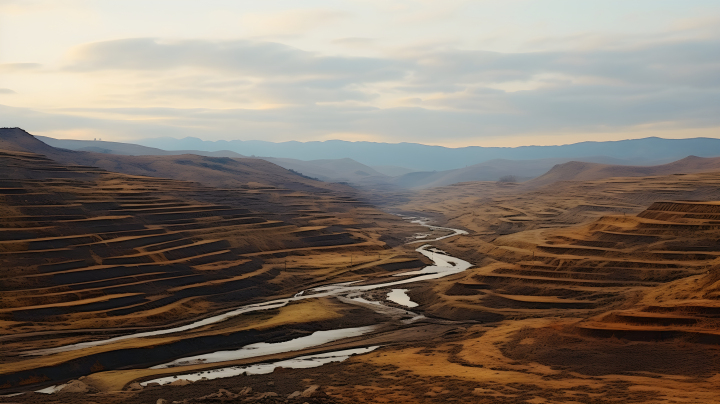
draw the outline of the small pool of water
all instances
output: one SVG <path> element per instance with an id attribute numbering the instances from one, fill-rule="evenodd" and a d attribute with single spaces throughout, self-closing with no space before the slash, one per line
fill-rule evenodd
<path id="1" fill-rule="evenodd" d="M 387 299 L 403 306 L 410 308 L 417 307 L 418 305 L 417 303 L 413 302 L 407 294 L 408 289 L 392 289 L 387 295 Z"/>

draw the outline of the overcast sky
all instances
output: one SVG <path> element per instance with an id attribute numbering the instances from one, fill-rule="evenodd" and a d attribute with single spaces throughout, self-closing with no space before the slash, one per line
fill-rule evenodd
<path id="1" fill-rule="evenodd" d="M 609 140 L 655 136 L 674 138 L 703 136 L 720 137 L 720 0 L 327 0 L 252 0 L 0 0 L 0 126 L 20 126 L 35 134 L 64 138 L 130 141 L 137 138 L 194 136 L 207 140 L 322 140 L 333 139 L 423 143 L 451 146 L 500 146 L 563 144 L 587 140 Z"/>

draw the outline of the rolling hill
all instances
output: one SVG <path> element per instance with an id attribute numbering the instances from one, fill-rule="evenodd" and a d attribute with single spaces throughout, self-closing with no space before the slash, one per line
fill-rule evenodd
<path id="1" fill-rule="evenodd" d="M 587 181 L 598 180 L 606 178 L 617 177 L 660 176 L 674 174 L 686 174 L 700 172 L 707 172 L 720 170 L 720 157 L 708 158 L 689 156 L 680 160 L 661 165 L 647 166 L 612 165 L 574 161 L 557 165 L 545 174 L 526 183 L 527 187 L 537 187 L 560 181 Z"/>
<path id="2" fill-rule="evenodd" d="M 362 184 L 374 181 L 383 181 L 388 177 L 370 167 L 349 158 L 318 160 L 305 161 L 296 159 L 263 157 L 262 159 L 278 165 L 284 168 L 293 170 L 302 174 L 308 176 L 324 181 L 358 183 Z"/>
<path id="3" fill-rule="evenodd" d="M 137 156 L 66 150 L 53 147 L 41 141 L 19 128 L 2 128 L 0 132 L 0 147 L 9 150 L 40 154 L 64 164 L 97 167 L 110 171 L 128 174 L 157 177 L 199 182 L 207 186 L 222 187 L 287 187 L 294 189 L 315 190 L 320 191 L 348 189 L 338 184 L 330 184 L 303 177 L 262 159 L 199 156 L 194 154 L 161 156 L 149 155 Z"/>
<path id="4" fill-rule="evenodd" d="M 59 139 L 43 136 L 34 136 L 39 140 L 53 147 L 79 151 L 86 151 L 100 153 L 126 155 L 138 156 L 155 155 L 172 155 L 193 154 L 212 157 L 225 157 L 240 158 L 245 156 L 238 153 L 226 150 L 214 151 L 186 150 L 175 150 L 171 151 L 129 143 L 103 141 L 99 140 L 92 141 L 86 140 Z"/>
<path id="5" fill-rule="evenodd" d="M 129 143 L 63 139 L 58 139 L 41 136 L 35 137 L 46 144 L 56 148 L 100 154 L 145 157 L 147 158 L 126 159 L 94 155 L 92 159 L 86 156 L 86 160 L 95 165 L 101 165 L 109 170 L 150 175 L 149 172 L 159 172 L 161 176 L 170 176 L 172 172 L 162 169 L 158 170 L 156 166 L 163 164 L 178 164 L 190 164 L 197 167 L 203 165 L 223 163 L 228 167 L 223 167 L 220 171 L 237 170 L 237 166 L 233 164 L 228 160 L 218 160 L 198 159 L 189 155 L 220 158 L 245 158 L 244 162 L 249 163 L 250 159 L 238 153 L 230 151 L 175 150 L 171 151 Z M 259 161 L 255 165 L 263 166 L 262 161 L 268 161 L 286 169 L 291 170 L 304 176 L 328 182 L 345 182 L 357 184 L 368 184 L 383 183 L 387 176 L 370 167 L 348 158 L 306 161 L 288 158 L 252 158 Z M 179 160 L 170 157 L 158 160 L 149 167 L 148 161 L 156 159 L 146 156 L 178 156 L 187 155 Z M 65 161 L 80 161 L 77 156 L 67 157 Z M 237 184 L 230 182 L 224 182 L 222 186 L 233 186 Z M 134 161 L 133 167 L 125 166 L 127 161 Z M 27 150 L 39 148 L 28 143 Z M 264 165 L 261 170 L 269 170 Z M 190 176 L 182 179 L 192 179 Z M 145 171 L 141 167 L 148 167 Z M 208 174 L 204 173 L 201 177 Z"/>
<path id="6" fill-rule="evenodd" d="M 477 181 L 496 181 L 505 176 L 515 177 L 519 181 L 525 181 L 542 175 L 556 165 L 568 162 L 568 159 L 558 158 L 554 159 L 516 160 L 496 159 L 459 169 L 433 172 L 411 172 L 392 179 L 391 182 L 396 185 L 405 188 L 423 189 L 428 188 L 440 187 L 462 182 Z M 617 164 L 624 162 L 607 157 L 594 156 L 586 158 L 586 161 Z"/>
<path id="7" fill-rule="evenodd" d="M 265 161 L 188 156 L 134 157 L 70 151 L 52 148 L 19 129 L 0 130 L 0 369 L 0 390 L 31 389 L 105 370 L 150 366 L 192 354 L 256 343 L 295 338 L 325 329 L 373 324 L 377 317 L 374 312 L 325 299 L 247 316 L 228 322 L 201 324 L 186 331 L 180 326 L 221 315 L 236 306 L 295 294 L 303 289 L 335 282 L 357 281 L 364 274 L 380 274 L 424 265 L 414 254 L 389 248 L 422 228 L 376 209 L 344 193 L 321 187 L 324 183 L 306 179 Z M 171 335 L 91 346 L 96 339 L 175 327 L 181 327 Z M 56 348 L 78 343 L 89 343 L 91 348 L 34 354 L 29 351 Z M 157 177 L 172 170 L 184 171 L 198 182 Z M 113 172 L 76 162 L 115 165 L 133 174 Z M 218 188 L 203 184 L 217 182 L 235 186 Z M 201 177 L 214 175 L 226 177 L 207 180 Z M 53 160 L 49 156 L 75 163 L 68 164 Z"/>

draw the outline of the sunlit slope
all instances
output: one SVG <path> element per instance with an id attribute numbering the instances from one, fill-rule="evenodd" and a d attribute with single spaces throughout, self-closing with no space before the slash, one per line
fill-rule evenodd
<path id="1" fill-rule="evenodd" d="M 677 232 L 682 231 L 684 237 L 672 238 L 666 237 L 666 242 L 662 246 L 662 254 L 678 257 L 682 254 L 689 258 L 703 258 L 706 263 L 699 275 L 689 278 L 682 279 L 647 292 L 640 303 L 629 309 L 613 311 L 605 313 L 583 322 L 578 327 L 579 331 L 589 335 L 640 340 L 664 340 L 683 337 L 696 342 L 712 344 L 720 344 L 720 329 L 717 324 L 720 313 L 720 274 L 718 270 L 720 263 L 720 244 L 718 236 L 720 223 L 720 202 L 694 202 L 684 201 L 673 203 L 657 203 L 639 216 L 651 220 L 668 220 L 674 223 L 670 226 L 662 226 L 657 223 L 652 223 L 653 227 L 662 229 L 661 233 Z M 695 236 L 695 242 L 690 243 L 687 239 L 689 235 Z M 686 250 L 683 254 L 677 250 Z"/>
<path id="2" fill-rule="evenodd" d="M 449 241 L 447 246 L 462 254 L 471 254 L 482 261 L 480 268 L 462 278 L 434 287 L 432 292 L 416 298 L 424 300 L 438 315 L 466 318 L 487 318 L 491 312 L 499 316 L 582 316 L 625 303 L 633 294 L 648 290 L 664 283 L 705 272 L 720 255 L 720 245 L 716 241 L 720 232 L 720 205 L 714 202 L 658 202 L 636 216 L 604 216 L 584 226 L 524 231 L 486 241 L 468 238 Z"/>
<path id="3" fill-rule="evenodd" d="M 564 227 L 593 220 L 605 215 L 633 215 L 641 212 L 654 202 L 666 200 L 720 200 L 720 172 L 638 177 L 616 177 L 590 181 L 561 181 L 534 189 L 518 184 L 506 184 L 494 182 L 472 182 L 425 190 L 412 194 L 404 193 L 377 199 L 378 203 L 385 205 L 388 209 L 410 212 L 442 218 L 455 227 L 461 227 L 471 231 L 473 236 L 488 241 L 497 236 L 535 229 L 554 227 Z"/>
<path id="4" fill-rule="evenodd" d="M 620 221 L 603 230 L 596 240 L 613 241 L 615 247 L 632 254 L 618 265 L 618 257 L 597 268 L 620 271 L 626 279 L 641 278 L 660 283 L 653 287 L 642 286 L 630 289 L 600 310 L 590 311 L 580 319 L 572 318 L 551 322 L 517 331 L 504 348 L 504 353 L 510 360 L 520 360 L 592 376 L 631 375 L 633 384 L 646 384 L 647 377 L 664 381 L 662 388 L 677 392 L 686 391 L 691 385 L 693 390 L 716 389 L 720 355 L 720 279 L 719 266 L 720 202 L 699 202 L 681 201 L 656 203 L 637 217 Z M 592 257 L 589 262 L 597 262 L 602 258 Z M 707 399 L 692 402 L 712 402 Z"/>

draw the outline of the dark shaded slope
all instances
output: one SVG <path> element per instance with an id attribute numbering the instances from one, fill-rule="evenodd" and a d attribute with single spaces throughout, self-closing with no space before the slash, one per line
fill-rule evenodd
<path id="1" fill-rule="evenodd" d="M 40 154 L 59 162 L 70 165 L 89 166 L 98 167 L 106 170 L 134 175 L 139 175 L 200 182 L 205 185 L 217 187 L 282 187 L 300 190 L 312 190 L 323 191 L 344 189 L 339 185 L 327 184 L 300 176 L 276 165 L 260 159 L 237 159 L 225 157 L 213 157 L 192 155 L 164 156 L 133 156 L 65 150 L 47 145 L 20 128 L 2 128 L 0 132 L 0 148 L 8 150 L 35 153 Z"/>

